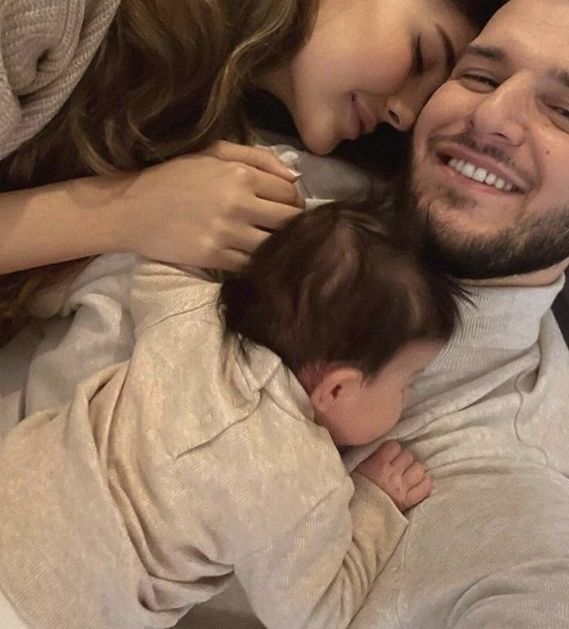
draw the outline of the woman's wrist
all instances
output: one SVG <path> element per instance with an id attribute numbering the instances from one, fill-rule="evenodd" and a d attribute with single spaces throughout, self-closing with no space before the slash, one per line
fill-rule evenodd
<path id="1" fill-rule="evenodd" d="M 0 194 L 0 226 L 3 236 L 0 246 L 0 274 L 109 252 L 128 250 L 128 208 L 126 203 L 121 203 L 122 192 L 128 184 L 128 175 L 112 177 L 92 177 L 58 183 L 38 188 Z"/>
<path id="2" fill-rule="evenodd" d="M 124 252 L 136 250 L 132 229 L 133 200 L 129 191 L 136 177 L 136 174 L 121 174 L 103 177 L 94 177 L 69 183 L 77 183 L 78 187 L 76 195 L 79 202 L 75 204 L 89 226 L 92 236 L 92 244 L 96 250 L 91 254 L 98 254 Z M 85 193 L 84 199 L 79 198 Z"/>

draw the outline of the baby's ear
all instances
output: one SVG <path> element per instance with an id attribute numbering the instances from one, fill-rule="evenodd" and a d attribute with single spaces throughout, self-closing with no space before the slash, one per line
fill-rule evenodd
<path id="1" fill-rule="evenodd" d="M 361 371 L 355 368 L 343 366 L 329 367 L 323 370 L 321 376 L 315 385 L 310 396 L 312 404 L 317 415 L 322 416 L 327 416 L 340 411 L 359 395 L 363 382 L 363 375 Z"/>

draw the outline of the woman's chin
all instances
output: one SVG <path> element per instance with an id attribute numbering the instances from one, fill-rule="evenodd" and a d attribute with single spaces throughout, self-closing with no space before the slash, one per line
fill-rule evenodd
<path id="1" fill-rule="evenodd" d="M 335 149 L 339 142 L 339 141 L 336 137 L 332 137 L 332 134 L 318 133 L 313 130 L 309 130 L 305 133 L 300 133 L 303 144 L 309 151 L 317 155 L 323 156 L 329 154 Z"/>

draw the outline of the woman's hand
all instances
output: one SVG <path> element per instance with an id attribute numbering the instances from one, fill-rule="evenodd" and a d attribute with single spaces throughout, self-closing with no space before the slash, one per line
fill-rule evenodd
<path id="1" fill-rule="evenodd" d="M 119 221 L 118 249 L 134 251 L 147 257 L 163 261 L 226 270 L 236 270 L 246 263 L 250 255 L 269 234 L 300 212 L 304 202 L 294 185 L 297 177 L 268 149 L 239 145 L 221 140 L 206 151 L 175 159 L 127 177 L 119 188 L 121 192 L 115 200 Z"/>

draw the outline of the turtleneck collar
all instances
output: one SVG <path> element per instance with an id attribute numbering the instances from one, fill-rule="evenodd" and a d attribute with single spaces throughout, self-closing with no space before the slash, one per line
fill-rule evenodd
<path id="1" fill-rule="evenodd" d="M 464 302 L 460 304 L 462 322 L 449 342 L 427 371 L 434 371 L 452 368 L 457 360 L 464 365 L 466 347 L 474 352 L 485 349 L 513 351 L 522 351 L 534 345 L 538 340 L 542 318 L 549 309 L 564 284 L 565 278 L 562 274 L 555 282 L 547 286 L 531 287 L 479 286 L 474 285 L 468 287 L 470 302 Z M 470 360 L 477 356 L 469 356 Z"/>

